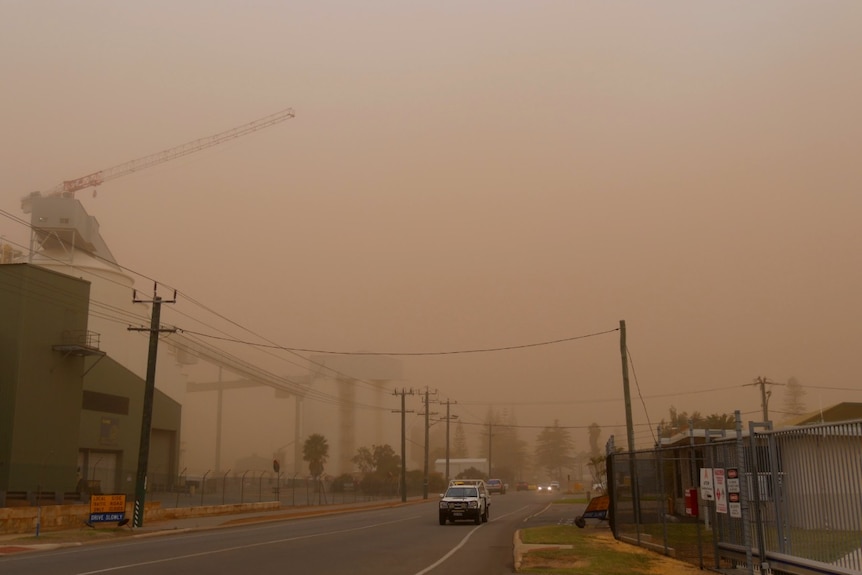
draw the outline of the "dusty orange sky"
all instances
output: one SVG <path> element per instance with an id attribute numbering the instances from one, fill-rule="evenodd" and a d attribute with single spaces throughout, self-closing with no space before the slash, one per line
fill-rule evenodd
<path id="1" fill-rule="evenodd" d="M 218 147 L 107 183 L 97 193 L 78 194 L 121 264 L 191 295 L 211 310 L 181 302 L 163 312 L 163 321 L 201 331 L 220 322 L 218 313 L 287 347 L 342 351 L 431 352 L 514 346 L 614 330 L 624 319 L 642 403 L 632 378 L 637 440 L 649 443 L 650 431 L 674 405 L 681 411 L 760 413 L 760 393 L 745 385 L 760 375 L 781 383 L 794 376 L 805 385 L 808 409 L 862 399 L 857 363 L 862 315 L 862 105 L 862 2 L 652 2 L 123 2 L 0 1 L 0 217 L 0 235 L 26 246 L 28 230 L 12 220 L 24 194 L 233 127 L 291 106 L 296 118 Z M 519 351 L 403 359 L 407 386 L 429 386 L 462 403 L 462 418 L 480 422 L 490 403 L 516 405 L 519 424 L 624 427 L 619 339 L 613 334 Z M 299 373 L 303 369 L 248 348 L 240 353 L 278 373 Z M 782 410 L 778 387 L 769 410 Z M 585 449 L 586 430 L 575 439 Z"/>

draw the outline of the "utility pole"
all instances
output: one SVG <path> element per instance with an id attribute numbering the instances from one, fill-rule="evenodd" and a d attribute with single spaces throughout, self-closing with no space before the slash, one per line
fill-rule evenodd
<path id="1" fill-rule="evenodd" d="M 448 485 L 450 478 L 450 420 L 454 417 L 450 415 L 450 404 L 458 402 L 451 402 L 447 397 L 446 404 L 446 446 L 445 455 L 446 459 L 445 478 L 446 485 Z"/>
<path id="2" fill-rule="evenodd" d="M 635 451 L 632 411 L 629 379 L 626 334 L 626 327 L 625 320 L 620 320 L 620 348 L 622 364 L 622 370 L 624 390 L 625 411 L 626 419 L 627 433 L 628 451 L 631 452 Z"/>
<path id="3" fill-rule="evenodd" d="M 429 395 L 430 391 L 426 385 L 424 401 L 425 407 L 424 414 L 425 418 L 424 439 L 424 469 L 423 492 L 423 499 L 428 499 L 429 475 L 429 431 L 430 425 L 429 420 L 430 412 Z M 437 390 L 433 392 L 436 394 Z"/>
<path id="4" fill-rule="evenodd" d="M 625 320 L 620 320 L 620 349 L 622 365 L 627 433 L 629 469 L 631 480 L 635 524 L 639 524 L 640 520 L 640 501 L 639 486 L 635 456 L 634 434 L 629 379 Z"/>
<path id="5" fill-rule="evenodd" d="M 407 498 L 406 491 L 406 405 L 405 399 L 406 395 L 413 395 L 415 391 L 402 388 L 400 392 L 396 389 L 394 395 L 401 395 L 401 407 L 400 411 L 401 415 L 401 471 L 400 484 L 401 498 L 402 502 L 406 502 Z"/>
<path id="6" fill-rule="evenodd" d="M 762 406 L 763 422 L 769 422 L 768 407 L 768 401 L 771 396 L 772 390 L 766 391 L 766 385 L 783 385 L 785 384 L 770 381 L 763 377 L 757 377 L 752 383 L 743 385 L 746 386 L 754 386 L 758 385 L 760 386 Z"/>
<path id="7" fill-rule="evenodd" d="M 133 289 L 133 303 L 152 303 L 152 312 L 150 329 L 128 327 L 129 331 L 149 331 L 149 342 L 148 361 L 143 403 L 143 410 L 141 422 L 141 430 L 136 478 L 135 500 L 133 514 L 133 527 L 142 527 L 147 484 L 147 474 L 155 381 L 155 373 L 158 347 L 159 333 L 175 333 L 175 329 L 160 329 L 160 311 L 162 303 L 176 303 L 176 289 L 172 300 L 163 300 L 158 295 L 158 284 L 154 282 L 153 299 L 149 301 L 137 299 L 137 292 Z"/>
<path id="8" fill-rule="evenodd" d="M 493 434 L 492 430 L 493 424 L 490 420 L 487 427 L 489 427 L 488 434 L 488 478 L 490 479 L 492 476 L 492 440 Z"/>
<path id="9" fill-rule="evenodd" d="M 218 380 L 219 384 L 217 394 L 217 405 L 216 428 L 216 438 L 215 469 L 216 473 L 220 473 L 221 469 L 220 465 L 222 438 L 222 423 L 223 401 L 223 394 L 224 390 L 222 385 L 222 367 L 219 365 L 218 372 Z"/>

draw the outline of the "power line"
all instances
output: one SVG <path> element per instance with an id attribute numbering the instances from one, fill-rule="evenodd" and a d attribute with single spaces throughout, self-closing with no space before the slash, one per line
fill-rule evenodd
<path id="1" fill-rule="evenodd" d="M 543 429 L 555 427 L 561 429 L 582 429 L 587 430 L 592 427 L 592 423 L 588 425 L 574 425 L 570 426 L 562 425 L 553 426 L 545 425 L 530 425 L 512 424 L 494 423 L 494 427 L 517 429 Z M 469 426 L 476 426 L 487 427 L 487 422 L 474 422 L 466 421 L 461 418 L 459 422 Z M 625 423 L 615 423 L 613 424 L 597 424 L 603 428 L 624 427 Z M 650 426 L 650 423 L 635 423 L 634 426 L 639 427 Z"/>
<path id="2" fill-rule="evenodd" d="M 175 288 L 164 282 L 160 282 L 144 274 L 94 253 L 87 252 L 91 257 L 113 267 L 155 283 L 159 283 L 175 291 L 191 303 L 244 331 L 273 345 L 275 343 L 236 322 L 200 302 L 190 295 Z M 124 288 L 128 288 L 126 284 L 105 276 L 90 268 L 83 268 L 61 259 L 52 257 L 43 253 L 40 256 L 45 259 L 84 273 L 88 273 L 100 279 Z M 290 353 L 310 363 L 337 375 L 346 377 L 363 384 L 370 388 L 374 388 L 373 383 L 341 372 L 333 368 L 304 357 L 292 350 L 284 349 Z M 0 214 L 28 228 L 32 231 L 37 231 L 41 228 L 32 225 L 24 220 L 4 210 L 0 210 Z M 209 325 L 205 322 L 178 311 L 173 311 L 187 316 L 201 324 L 221 332 L 227 335 L 224 331 Z M 90 313 L 95 317 L 119 323 L 126 323 L 118 318 L 112 318 L 94 313 Z M 30 248 L 19 243 L 9 240 L 3 240 L 29 252 Z M 267 354 L 282 361 L 295 365 L 297 364 L 275 355 Z M 75 247 L 60 238 L 61 242 L 68 247 Z M 142 321 L 146 321 L 146 315 L 134 318 Z M 113 308 L 122 313 L 130 313 L 118 308 Z M 96 300 L 91 300 L 96 304 Z"/>
<path id="3" fill-rule="evenodd" d="M 483 401 L 459 401 L 459 405 L 466 406 L 472 405 L 477 406 L 511 406 L 522 407 L 526 406 L 565 405 L 585 405 L 603 403 L 616 403 L 624 400 L 620 397 L 614 398 L 582 399 L 563 400 L 521 401 L 496 401 L 491 402 Z M 738 389 L 738 385 L 724 387 L 685 391 L 671 393 L 650 395 L 643 395 L 642 399 L 648 400 L 682 396 L 687 395 L 698 395 Z"/>
<path id="4" fill-rule="evenodd" d="M 843 391 L 862 392 L 862 388 L 848 388 L 842 387 L 820 386 L 800 384 L 802 387 L 820 390 L 835 391 Z"/>
<path id="5" fill-rule="evenodd" d="M 617 331 L 618 328 L 584 335 L 540 342 L 490 348 L 470 349 L 443 351 L 417 352 L 371 352 L 367 351 L 361 352 L 354 352 L 300 348 L 290 347 L 273 344 L 263 344 L 247 341 L 217 336 L 189 330 L 184 330 L 180 328 L 180 332 L 193 334 L 202 337 L 242 344 L 250 346 L 277 349 L 296 352 L 356 356 L 432 356 L 466 354 L 496 352 L 545 346 L 603 335 Z"/>

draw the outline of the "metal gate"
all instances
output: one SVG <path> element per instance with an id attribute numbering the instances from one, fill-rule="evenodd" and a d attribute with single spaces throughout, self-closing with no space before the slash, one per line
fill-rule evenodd
<path id="1" fill-rule="evenodd" d="M 608 444 L 608 485 L 611 498 L 611 523 L 615 536 L 708 568 L 718 570 L 746 568 L 747 572 L 858 575 L 862 572 L 862 421 L 805 426 L 776 431 L 768 424 L 752 423 L 744 433 L 738 412 L 736 431 L 689 430 L 688 441 L 630 453 L 616 452 L 612 437 Z"/>

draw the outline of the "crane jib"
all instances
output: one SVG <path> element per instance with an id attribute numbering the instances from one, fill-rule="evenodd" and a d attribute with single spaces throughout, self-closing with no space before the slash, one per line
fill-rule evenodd
<path id="1" fill-rule="evenodd" d="M 282 122 L 295 116 L 293 108 L 288 108 L 281 111 L 217 134 L 196 140 L 134 160 L 130 161 L 71 180 L 64 181 L 62 185 L 52 188 L 48 195 L 57 195 L 64 194 L 73 195 L 77 191 L 91 187 L 99 186 L 106 181 L 130 174 L 145 168 L 209 148 L 218 144 L 265 128 Z M 24 197 L 22 207 L 26 205 L 28 198 Z"/>

